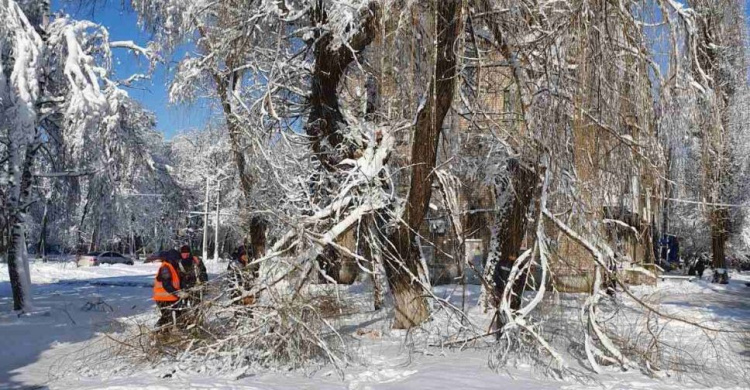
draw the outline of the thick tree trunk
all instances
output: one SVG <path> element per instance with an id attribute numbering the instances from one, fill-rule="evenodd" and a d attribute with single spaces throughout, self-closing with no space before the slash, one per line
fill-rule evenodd
<path id="1" fill-rule="evenodd" d="M 348 124 L 345 119 L 339 103 L 338 88 L 347 68 L 374 39 L 377 31 L 380 11 L 378 2 L 372 0 L 359 16 L 360 20 L 360 29 L 351 37 L 350 41 L 335 47 L 331 46 L 333 38 L 329 31 L 315 30 L 314 56 L 315 60 L 311 76 L 311 88 L 309 101 L 310 111 L 304 128 L 311 141 L 311 148 L 322 167 L 328 171 L 335 171 L 343 159 L 352 157 L 359 146 L 352 143 L 347 143 L 344 132 Z M 358 271 L 349 267 L 350 272 L 341 273 L 342 269 L 346 270 L 345 258 L 329 245 L 315 260 L 328 276 L 339 283 L 349 284 L 353 281 L 352 277 Z M 323 1 L 316 1 L 312 9 L 312 19 L 314 26 L 324 25 L 328 20 L 326 7 Z M 323 282 L 329 281 L 324 278 Z"/>
<path id="2" fill-rule="evenodd" d="M 510 197 L 500 216 L 499 227 L 496 239 L 499 244 L 500 252 L 497 264 L 494 269 L 493 280 L 495 287 L 495 298 L 499 299 L 502 295 L 507 283 L 508 277 L 515 261 L 520 254 L 524 237 L 529 221 L 528 212 L 534 197 L 534 189 L 538 187 L 539 178 L 533 170 L 520 164 L 517 160 L 512 159 L 507 162 L 511 185 L 509 189 Z M 520 278 L 512 287 L 513 295 L 511 302 L 511 310 L 519 310 L 525 283 L 525 278 Z"/>
<path id="3" fill-rule="evenodd" d="M 217 90 L 221 103 L 229 136 L 232 153 L 238 172 L 241 187 L 245 200 L 249 200 L 252 195 L 252 191 L 254 184 L 254 178 L 248 170 L 241 138 L 241 127 L 230 100 L 234 89 L 236 78 L 242 77 L 240 73 L 235 72 L 230 76 L 214 75 L 214 79 L 217 85 Z M 250 240 L 256 256 L 262 256 L 265 252 L 266 236 L 265 238 L 266 228 L 263 217 L 253 216 L 250 221 Z"/>
<path id="4" fill-rule="evenodd" d="M 235 90 L 243 76 L 242 71 L 235 71 L 241 64 L 242 45 L 247 43 L 240 39 L 232 42 L 234 46 L 233 54 L 224 59 L 228 69 L 233 69 L 228 73 L 213 73 L 212 75 L 223 111 L 229 137 L 232 154 L 238 173 L 243 194 L 246 201 L 250 200 L 254 183 L 254 179 L 248 168 L 245 157 L 245 152 L 242 140 L 242 129 L 238 117 L 233 108 L 232 101 Z M 265 253 L 265 226 L 262 219 L 252 217 L 250 223 L 250 235 L 252 248 L 260 249 L 257 253 Z M 203 38 L 206 52 L 211 52 L 208 33 L 203 26 L 197 26 L 198 33 Z"/>
<path id="5" fill-rule="evenodd" d="M 25 233 L 25 224 L 26 214 L 30 205 L 32 177 L 31 170 L 40 146 L 40 132 L 38 128 L 38 113 L 36 109 L 38 95 L 27 90 L 28 96 L 16 95 L 8 101 L 0 103 L 0 110 L 9 112 L 11 117 L 15 115 L 19 122 L 0 121 L 9 124 L 7 142 L 9 171 L 7 204 L 2 205 L 8 209 L 7 220 L 10 237 L 7 243 L 7 259 L 9 275 L 14 303 L 14 310 L 31 310 L 30 288 L 31 284 Z M 45 30 L 48 21 L 49 9 L 49 0 L 22 5 L 24 13 L 42 39 L 46 40 Z M 29 53 L 24 53 L 34 59 L 26 64 L 16 63 L 15 67 L 24 66 L 37 67 L 36 56 Z M 9 57 L 14 58 L 12 52 Z M 15 60 L 20 60 L 16 55 Z M 9 96 L 14 96 L 15 91 Z"/>
<path id="6" fill-rule="evenodd" d="M 730 168 L 733 164 L 729 134 L 730 130 L 727 108 L 737 92 L 739 85 L 746 81 L 745 77 L 734 78 L 726 69 L 744 67 L 743 56 L 721 55 L 730 51 L 726 49 L 734 48 L 740 52 L 744 46 L 743 35 L 736 32 L 742 31 L 741 2 L 713 0 L 691 0 L 686 3 L 696 11 L 698 46 L 695 56 L 700 67 L 694 66 L 693 70 L 694 78 L 712 91 L 704 94 L 705 114 L 701 138 L 703 143 L 702 159 L 705 178 L 704 191 L 709 195 L 705 197 L 709 202 L 722 203 L 726 201 L 728 185 L 734 178 Z M 726 268 L 725 255 L 725 247 L 730 227 L 729 209 L 718 207 L 709 211 L 708 220 L 711 226 L 712 250 L 712 263 L 715 268 Z"/>
<path id="7" fill-rule="evenodd" d="M 254 255 L 256 259 L 265 256 L 266 250 L 266 234 L 267 224 L 264 218 L 259 216 L 255 216 L 251 218 L 251 229 L 250 234 L 251 246 L 253 247 Z"/>
<path id="8" fill-rule="evenodd" d="M 712 264 L 714 269 L 721 268 L 726 269 L 725 252 L 725 245 L 728 238 L 727 228 L 729 217 L 727 208 L 717 208 L 712 210 L 710 218 L 711 224 L 712 252 Z"/>
<path id="9" fill-rule="evenodd" d="M 408 329 L 425 321 L 429 315 L 428 305 L 417 277 L 420 264 L 420 252 L 416 245 L 414 232 L 418 230 L 423 221 L 430 203 L 433 175 L 436 162 L 442 124 L 453 100 L 458 69 L 454 47 L 462 30 L 462 1 L 448 0 L 440 4 L 437 17 L 437 53 L 435 72 L 432 76 L 427 100 L 418 112 L 412 142 L 411 161 L 412 169 L 409 193 L 403 217 L 405 224 L 401 224 L 389 238 L 393 248 L 384 254 L 384 264 L 389 283 L 394 299 L 396 314 L 393 327 L 399 329 Z"/>
<path id="10" fill-rule="evenodd" d="M 9 149 L 11 181 L 10 186 L 11 196 L 9 204 L 9 222 L 11 236 L 7 250 L 8 269 L 14 303 L 14 310 L 22 310 L 26 311 L 30 309 L 30 273 L 26 248 L 25 225 L 25 219 L 29 204 L 30 191 L 32 179 L 31 168 L 37 148 L 39 134 L 34 136 L 34 141 L 25 148 L 11 144 Z M 22 148 L 26 150 L 22 161 L 19 152 Z"/>
<path id="11" fill-rule="evenodd" d="M 230 100 L 233 92 L 236 78 L 243 77 L 235 71 L 229 80 L 224 76 L 216 74 L 214 76 L 221 105 L 229 134 L 229 142 L 232 149 L 232 156 L 237 167 L 237 172 L 240 178 L 240 186 L 246 201 L 250 199 L 255 182 L 248 169 L 241 138 L 242 130 Z M 253 247 L 255 256 L 263 256 L 266 251 L 266 227 L 265 220 L 257 215 L 250 218 L 250 245 Z"/>
<path id="12" fill-rule="evenodd" d="M 93 228 L 93 230 L 90 242 L 88 248 L 88 252 L 92 252 L 97 250 L 97 244 L 99 240 L 99 227 L 100 223 L 98 217 Z"/>
<path id="13" fill-rule="evenodd" d="M 18 150 L 11 145 L 9 149 L 11 165 L 10 170 L 10 177 L 14 180 L 10 184 L 11 197 L 8 205 L 9 211 L 9 215 L 8 222 L 10 237 L 8 241 L 7 256 L 8 269 L 13 298 L 13 304 L 14 310 L 24 310 L 27 306 L 27 296 L 28 288 L 23 255 L 23 245 L 25 245 L 23 226 L 23 216 L 20 209 L 21 201 L 21 188 L 22 182 L 18 160 L 21 156 L 17 156 Z"/>
<path id="14" fill-rule="evenodd" d="M 17 311 L 22 310 L 26 302 L 26 295 L 24 292 L 25 289 L 23 285 L 21 274 L 19 272 L 19 265 L 17 259 L 17 251 L 15 242 L 15 237 L 12 237 L 6 253 L 8 258 L 8 269 L 12 292 L 13 298 L 13 309 Z"/>
<path id="15" fill-rule="evenodd" d="M 42 219 L 41 223 L 39 241 L 37 247 L 37 251 L 38 255 L 42 256 L 42 260 L 46 262 L 46 248 L 47 230 L 48 218 L 49 200 L 48 197 L 45 201 Z"/>
<path id="16" fill-rule="evenodd" d="M 671 204 L 669 199 L 672 197 L 673 184 L 672 186 L 672 169 L 671 165 L 672 161 L 672 147 L 668 148 L 666 158 L 666 163 L 665 176 L 663 181 L 664 183 L 665 198 L 662 203 L 662 218 L 661 237 L 665 237 L 669 230 L 669 213 Z"/>
<path id="17" fill-rule="evenodd" d="M 234 161 L 237 168 L 242 190 L 246 197 L 251 193 L 254 182 L 252 177 L 248 171 L 241 139 L 241 134 L 242 130 L 240 124 L 231 104 L 232 94 L 234 91 L 235 79 L 242 76 L 235 72 L 230 76 L 226 76 L 215 74 L 214 79 L 217 85 L 217 90 L 221 103 L 229 136 L 231 149 Z"/>
<path id="18" fill-rule="evenodd" d="M 8 268 L 13 298 L 13 304 L 14 310 L 27 310 L 29 306 L 30 275 L 24 249 L 25 241 L 25 233 L 22 221 L 15 220 L 11 228 L 11 237 L 10 244 L 7 251 L 8 261 Z"/>
<path id="19" fill-rule="evenodd" d="M 420 253 L 414 239 L 414 235 L 409 226 L 401 226 L 389 238 L 393 247 L 384 254 L 384 265 L 389 285 L 394 299 L 395 313 L 395 321 L 392 328 L 399 329 L 408 329 L 424 322 L 429 316 L 429 311 L 427 301 L 423 294 L 423 290 L 419 282 Z"/>
<path id="20" fill-rule="evenodd" d="M 337 48 L 331 47 L 332 35 L 326 31 L 317 31 L 316 36 L 316 42 L 314 52 L 315 61 L 311 80 L 310 111 L 305 128 L 307 135 L 311 137 L 312 142 L 311 146 L 317 158 L 326 169 L 335 170 L 336 164 L 345 158 L 351 157 L 356 149 L 356 145 L 344 145 L 345 139 L 342 130 L 348 125 L 344 118 L 340 108 L 338 96 L 338 86 L 348 66 L 355 60 L 356 56 L 374 40 L 378 28 L 379 10 L 378 2 L 372 1 L 360 16 L 361 22 L 359 31 L 353 35 L 348 45 L 341 45 Z M 323 1 L 318 1 L 313 8 L 313 21 L 319 24 L 327 22 L 327 15 Z"/>

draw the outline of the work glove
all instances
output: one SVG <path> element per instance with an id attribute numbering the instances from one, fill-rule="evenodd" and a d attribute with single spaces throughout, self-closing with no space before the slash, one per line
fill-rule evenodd
<path id="1" fill-rule="evenodd" d="M 187 292 L 183 290 L 178 290 L 175 294 L 178 298 L 183 299 L 188 298 L 189 296 L 188 292 Z"/>

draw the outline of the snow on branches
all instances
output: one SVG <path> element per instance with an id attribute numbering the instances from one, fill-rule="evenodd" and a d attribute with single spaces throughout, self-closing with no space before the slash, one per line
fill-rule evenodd
<path id="1" fill-rule="evenodd" d="M 66 226 L 63 230 L 76 231 L 78 242 L 69 246 L 81 245 L 81 226 L 90 214 L 89 200 L 102 206 L 100 210 L 113 209 L 101 204 L 102 199 L 111 200 L 110 196 L 102 196 L 106 181 L 109 195 L 129 185 L 120 186 L 139 174 L 137 166 L 143 163 L 154 171 L 156 165 L 145 145 L 154 124 L 154 118 L 133 102 L 111 77 L 112 48 L 126 48 L 137 51 L 152 61 L 157 58 L 153 51 L 125 42 L 110 44 L 108 30 L 89 21 L 77 21 L 65 16 L 54 18 L 49 22 L 42 3 L 3 0 L 0 5 L 0 106 L 4 114 L 0 119 L 0 138 L 9 140 L 0 151 L 0 161 L 8 161 L 3 167 L 0 190 L 7 213 L 0 230 L 14 238 L 7 249 L 8 258 L 15 258 L 11 271 L 16 309 L 27 309 L 29 291 L 23 284 L 28 284 L 26 251 L 29 228 L 34 230 L 36 219 L 27 220 L 27 212 L 35 213 L 33 206 L 38 199 L 45 199 L 40 234 L 47 233 L 48 202 L 58 196 L 72 202 L 58 204 L 57 208 L 70 208 L 78 211 L 63 213 L 65 222 L 74 214 L 78 227 Z M 33 184 L 39 184 L 40 194 L 32 192 Z M 35 16 L 32 23 L 28 20 L 26 11 Z M 86 201 L 74 202 L 81 197 Z"/>
<path id="2" fill-rule="evenodd" d="M 14 309 L 26 311 L 31 310 L 30 293 L 30 278 L 26 247 L 25 214 L 28 209 L 28 202 L 30 183 L 29 173 L 40 135 L 37 128 L 38 120 L 37 104 L 41 94 L 42 59 L 43 41 L 18 4 L 11 0 L 3 0 L 0 4 L 0 71 L 0 110 L 3 114 L 0 118 L 0 126 L 1 136 L 6 139 L 4 155 L 0 155 L 0 160 L 8 161 L 0 175 L 0 193 L 3 197 L 5 226 L 1 230 L 6 234 L 8 250 L 5 254 L 13 289 Z"/>

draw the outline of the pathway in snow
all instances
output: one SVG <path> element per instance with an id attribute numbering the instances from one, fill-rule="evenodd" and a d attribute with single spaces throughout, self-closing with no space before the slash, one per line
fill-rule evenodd
<path id="1" fill-rule="evenodd" d="M 420 351 L 410 354 L 400 345 L 403 339 L 396 334 L 386 335 L 377 341 L 362 344 L 363 365 L 354 365 L 349 368 L 343 382 L 334 372 L 324 369 L 309 376 L 299 373 L 247 373 L 232 377 L 204 377 L 189 371 L 166 373 L 162 367 L 131 374 L 125 369 L 120 376 L 117 372 L 110 372 L 107 377 L 82 375 L 70 377 L 58 377 L 73 359 L 78 359 L 83 348 L 101 341 L 100 333 L 114 330 L 117 318 L 154 316 L 150 285 L 158 264 L 144 264 L 78 268 L 52 263 L 31 265 L 34 284 L 34 304 L 38 309 L 35 314 L 19 318 L 10 312 L 11 297 L 6 268 L 0 270 L 0 388 L 18 389 L 22 388 L 150 390 L 203 389 L 379 389 L 535 389 L 680 389 L 686 386 L 669 380 L 656 381 L 633 371 L 624 374 L 614 371 L 584 383 L 559 382 L 541 377 L 535 368 L 520 367 L 498 373 L 488 369 L 487 350 L 445 351 Z M 750 289 L 743 284 L 750 279 L 750 275 L 736 275 L 729 286 L 720 286 L 702 282 L 665 282 L 656 290 L 662 305 L 686 315 L 711 317 L 750 328 Z M 438 294 L 460 305 L 462 289 L 446 286 L 435 289 Z M 477 291 L 474 287 L 467 290 L 467 305 L 475 304 Z M 741 355 L 750 360 L 750 347 L 746 344 Z M 220 272 L 226 265 L 212 265 L 213 272 Z M 381 326 L 387 334 L 386 324 L 382 321 L 371 326 Z"/>
<path id="2" fill-rule="evenodd" d="M 702 291 L 700 293 L 684 294 L 685 290 L 682 290 L 683 294 L 677 294 L 662 301 L 664 304 L 683 305 L 688 305 L 705 312 L 710 312 L 713 316 L 726 320 L 731 320 L 738 326 L 750 331 L 750 288 L 744 284 L 750 281 L 750 275 L 736 275 L 729 285 L 721 285 L 713 284 L 705 280 L 697 281 L 696 285 L 700 287 Z"/>
<path id="3" fill-rule="evenodd" d="M 56 352 L 64 350 L 72 344 L 83 343 L 96 339 L 96 334 L 113 330 L 114 319 L 146 312 L 153 310 L 153 304 L 150 300 L 151 291 L 149 287 L 156 268 L 152 265 L 127 266 L 123 265 L 81 268 L 59 263 L 35 263 L 32 267 L 34 313 L 20 318 L 10 311 L 12 307 L 12 297 L 6 269 L 0 269 L 0 273 L 6 280 L 0 279 L 0 366 L 0 388 L 19 388 L 25 385 L 40 385 L 47 382 L 51 373 L 50 369 L 53 365 L 64 362 Z"/>

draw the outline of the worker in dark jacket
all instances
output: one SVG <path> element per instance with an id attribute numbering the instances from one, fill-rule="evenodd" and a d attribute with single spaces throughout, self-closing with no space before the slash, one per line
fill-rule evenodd
<path id="1" fill-rule="evenodd" d="M 189 289 L 197 285 L 205 283 L 208 279 L 206 267 L 202 260 L 197 256 L 193 255 L 189 245 L 183 245 L 180 249 L 180 256 L 181 260 L 179 266 L 181 274 L 183 286 L 184 289 Z"/>
<path id="2" fill-rule="evenodd" d="M 162 262 L 156 276 L 153 288 L 153 298 L 159 308 L 161 316 L 157 322 L 156 326 L 160 327 L 171 323 L 176 325 L 181 312 L 181 300 L 185 295 L 181 288 L 181 281 L 177 266 L 180 258 L 179 254 L 175 249 L 160 253 L 157 257 Z"/>
<path id="3" fill-rule="evenodd" d="M 183 301 L 186 307 L 192 307 L 199 303 L 202 299 L 202 289 L 195 286 L 200 286 L 208 280 L 205 264 L 196 256 L 192 255 L 191 248 L 187 245 L 183 245 L 180 249 L 180 260 L 178 266 L 178 272 L 180 273 L 182 289 L 186 291 L 189 297 Z"/>
<path id="4" fill-rule="evenodd" d="M 244 304 L 248 305 L 254 303 L 254 296 L 246 296 L 242 299 L 237 299 L 247 294 L 242 294 L 251 290 L 253 283 L 253 279 L 258 276 L 254 270 L 254 265 L 250 264 L 250 256 L 245 246 L 240 246 L 237 250 L 232 261 L 228 264 L 228 277 L 230 293 L 230 298 L 238 304 Z"/>
<path id="5" fill-rule="evenodd" d="M 705 265 L 702 259 L 699 259 L 696 264 L 695 267 L 695 271 L 699 279 L 702 279 L 705 269 Z"/>

